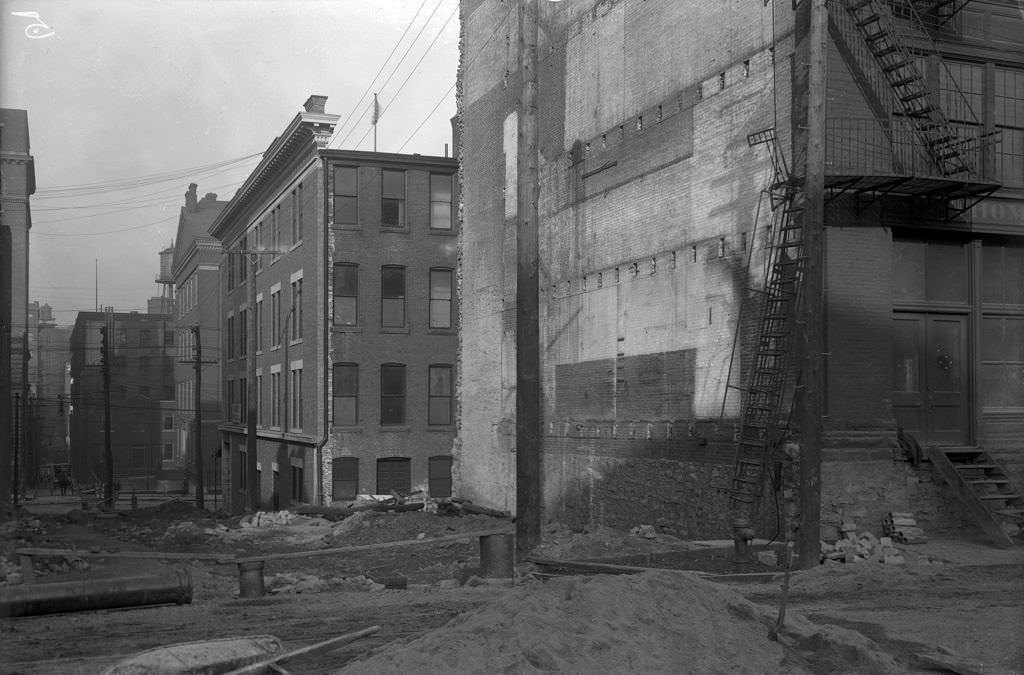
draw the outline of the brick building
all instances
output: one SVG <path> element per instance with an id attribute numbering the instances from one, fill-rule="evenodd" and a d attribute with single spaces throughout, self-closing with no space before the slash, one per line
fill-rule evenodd
<path id="1" fill-rule="evenodd" d="M 222 373 L 226 420 L 221 424 L 225 479 L 234 512 L 248 506 L 284 508 L 292 502 L 327 503 L 365 493 L 408 492 L 421 485 L 439 493 L 449 493 L 453 420 L 453 387 L 456 338 L 454 292 L 457 229 L 453 217 L 455 160 L 439 157 L 333 150 L 325 147 L 339 116 L 325 113 L 325 97 L 311 96 L 211 227 L 210 233 L 224 244 L 222 271 Z M 249 426 L 255 427 L 256 457 L 250 457 Z"/>
<path id="2" fill-rule="evenodd" d="M 202 352 L 200 402 L 202 424 L 200 447 L 203 452 L 204 486 L 214 487 L 219 474 L 215 469 L 215 458 L 220 447 L 219 424 L 221 417 L 219 350 L 220 344 L 220 268 L 222 253 L 220 242 L 208 234 L 209 227 L 227 204 L 211 192 L 198 199 L 197 185 L 192 183 L 185 195 L 185 204 L 181 209 L 176 237 L 168 272 L 175 296 L 173 328 L 175 336 L 176 352 L 174 371 L 174 400 L 172 446 L 163 458 L 166 472 L 176 469 L 184 474 L 191 474 L 195 466 L 195 398 L 197 343 Z"/>
<path id="3" fill-rule="evenodd" d="M 79 312 L 71 336 L 70 374 L 71 378 L 70 460 L 74 479 L 81 483 L 96 483 L 105 480 L 105 414 L 102 357 L 102 328 L 107 327 L 109 357 L 111 446 L 114 464 L 114 476 L 122 482 L 122 489 L 157 489 L 161 476 L 161 459 L 164 451 L 166 418 L 173 399 L 174 350 L 171 315 L 112 311 L 106 312 Z"/>
<path id="4" fill-rule="evenodd" d="M 524 80 L 517 53 L 521 8 L 535 6 L 539 25 L 536 114 L 539 174 L 541 497 L 544 516 L 574 523 L 599 523 L 626 528 L 648 522 L 683 536 L 726 535 L 744 442 L 764 443 L 754 476 L 765 496 L 770 473 L 790 519 L 800 498 L 801 430 L 787 426 L 799 359 L 791 358 L 809 321 L 822 331 L 821 521 L 837 522 L 842 515 L 877 525 L 886 511 L 920 510 L 923 522 L 958 523 L 965 513 L 925 469 L 898 460 L 897 427 L 926 445 L 985 447 L 1018 475 L 1024 464 L 1024 339 L 1024 19 L 1011 3 L 880 0 L 666 3 L 627 0 L 522 3 L 464 0 L 460 83 L 462 214 L 474 227 L 462 232 L 459 300 L 462 310 L 456 488 L 460 495 L 501 509 L 515 506 L 517 137 Z M 798 276 L 818 268 L 824 274 L 823 311 L 807 318 L 793 298 L 775 294 L 787 281 L 775 275 L 795 264 Z M 748 436 L 766 363 L 779 372 L 769 431 Z M 810 69 L 812 23 L 825 10 L 822 68 Z M 805 203 L 812 188 L 823 194 L 823 222 L 807 222 Z M 803 256 L 800 231 L 820 233 L 822 248 Z M 759 532 L 780 528 L 769 497 Z M 775 309 L 789 322 L 770 324 Z M 818 101 L 824 114 L 808 119 Z"/>

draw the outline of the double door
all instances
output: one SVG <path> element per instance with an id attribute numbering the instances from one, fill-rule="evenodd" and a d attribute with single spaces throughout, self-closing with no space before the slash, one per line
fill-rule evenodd
<path id="1" fill-rule="evenodd" d="M 970 439 L 969 390 L 967 337 L 968 315 L 909 312 L 895 312 L 894 317 L 894 368 L 893 405 L 897 423 L 923 445 L 955 446 L 968 444 Z"/>

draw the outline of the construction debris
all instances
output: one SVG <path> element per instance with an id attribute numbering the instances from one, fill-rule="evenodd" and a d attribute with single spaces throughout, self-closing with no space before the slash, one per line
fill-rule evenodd
<path id="1" fill-rule="evenodd" d="M 238 637 L 189 642 L 159 647 L 141 652 L 119 662 L 105 670 L 102 675 L 139 675 L 157 673 L 172 675 L 183 675 L 197 673 L 222 673 L 258 662 L 283 651 L 283 646 L 277 637 L 270 635 L 258 635 L 249 637 Z"/>
<path id="2" fill-rule="evenodd" d="M 869 531 L 865 531 L 858 533 L 856 524 L 851 522 L 843 522 L 840 529 L 844 535 L 834 543 L 825 541 L 820 541 L 822 562 L 828 561 L 848 563 L 855 563 L 865 561 L 873 561 L 893 565 L 905 564 L 906 560 L 901 551 L 894 545 L 896 541 L 894 537 L 886 536 L 879 538 Z"/>
<path id="3" fill-rule="evenodd" d="M 923 530 L 918 527 L 913 514 L 889 512 L 883 519 L 883 532 L 892 538 L 894 542 L 909 544 L 919 544 L 927 542 L 927 538 Z"/>

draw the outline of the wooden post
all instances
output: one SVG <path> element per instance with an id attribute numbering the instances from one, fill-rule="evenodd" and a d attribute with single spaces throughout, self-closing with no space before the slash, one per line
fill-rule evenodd
<path id="1" fill-rule="evenodd" d="M 199 325 L 194 325 L 192 329 L 195 339 L 195 358 L 194 367 L 195 371 L 194 392 L 194 434 L 195 470 L 196 474 L 195 483 L 195 503 L 197 508 L 204 509 L 205 503 L 204 464 L 202 454 L 202 421 L 201 408 L 202 374 L 203 361 L 202 357 L 201 334 Z"/>
<path id="2" fill-rule="evenodd" d="M 540 412 L 539 280 L 538 275 L 538 201 L 539 196 L 537 104 L 537 0 L 522 0 L 519 4 L 519 65 L 523 81 L 518 123 L 517 170 L 517 254 L 516 393 L 516 550 L 521 557 L 540 541 L 540 502 L 541 470 L 539 438 Z"/>
<path id="3" fill-rule="evenodd" d="M 818 565 L 820 553 L 821 451 L 823 439 L 823 419 L 826 407 L 823 364 L 825 307 L 824 296 L 824 189 L 825 147 L 825 101 L 828 10 L 826 0 L 810 0 L 809 53 L 807 88 L 807 119 L 805 184 L 806 204 L 803 235 L 805 261 L 801 342 L 803 394 L 802 398 L 801 447 L 799 466 L 800 488 L 800 529 L 798 541 L 800 568 L 805 569 Z"/>

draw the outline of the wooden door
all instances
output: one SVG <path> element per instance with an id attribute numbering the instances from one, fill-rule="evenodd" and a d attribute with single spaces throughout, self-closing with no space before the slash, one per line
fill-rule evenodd
<path id="1" fill-rule="evenodd" d="M 915 436 L 922 445 L 966 445 L 969 441 L 967 346 L 967 317 L 963 315 L 898 312 L 894 314 L 894 368 L 893 405 L 897 422 L 905 431 Z"/>

